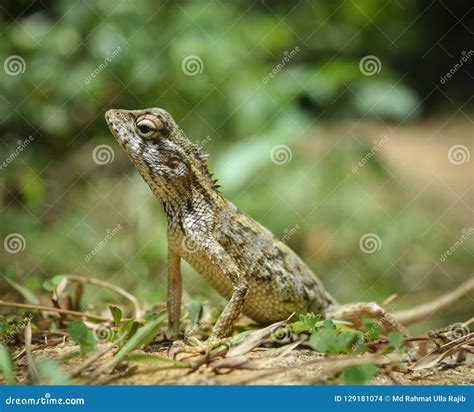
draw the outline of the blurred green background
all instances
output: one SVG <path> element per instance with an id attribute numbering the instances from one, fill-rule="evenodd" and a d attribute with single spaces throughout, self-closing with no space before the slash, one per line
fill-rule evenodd
<path id="1" fill-rule="evenodd" d="M 0 55 L 3 65 L 0 88 L 0 162 L 8 160 L 0 170 L 0 233 L 4 242 L 10 234 L 20 234 L 21 251 L 12 254 L 5 246 L 0 249 L 0 272 L 38 295 L 44 280 L 58 273 L 74 273 L 112 281 L 137 295 L 141 302 L 152 305 L 166 297 L 166 223 L 159 205 L 106 128 L 103 116 L 105 109 L 163 107 L 171 113 L 189 137 L 211 154 L 210 167 L 220 180 L 223 194 L 293 247 L 341 302 L 373 300 L 380 302 L 396 292 L 402 297 L 390 307 L 406 307 L 452 288 L 472 274 L 473 241 L 469 234 L 446 259 L 441 258 L 472 225 L 472 192 L 472 160 L 456 164 L 448 161 L 448 149 L 458 143 L 472 150 L 472 60 L 465 63 L 446 82 L 441 80 L 468 51 L 473 18 L 469 2 L 375 1 L 251 2 L 197 1 L 2 1 L 0 27 Z M 189 267 L 184 266 L 186 300 L 199 299 L 222 302 Z M 96 310 L 116 297 L 90 289 L 81 303 Z M 472 309 L 472 297 L 437 322 L 465 320 Z M 373 253 L 364 253 L 359 244 L 364 235 L 374 233 L 380 241 Z M 23 302 L 24 298 L 6 282 L 0 282 L 3 299 Z M 98 145 L 108 145 L 104 162 L 93 161 Z M 281 163 L 271 158 L 280 145 L 285 146 Z M 17 149 L 30 135 L 32 141 L 21 150 Z"/>

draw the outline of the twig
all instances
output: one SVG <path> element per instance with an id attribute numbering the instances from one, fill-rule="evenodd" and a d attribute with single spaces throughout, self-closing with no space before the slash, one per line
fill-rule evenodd
<path id="1" fill-rule="evenodd" d="M 466 295 L 470 292 L 474 291 L 474 278 L 471 278 L 463 283 L 457 288 L 438 297 L 427 303 L 421 304 L 409 309 L 394 313 L 392 316 L 399 322 L 406 326 L 413 324 L 421 320 L 423 320 L 441 310 L 450 306 Z"/>
<path id="2" fill-rule="evenodd" d="M 40 344 L 34 347 L 34 349 L 32 346 L 32 352 L 40 350 L 46 348 L 46 347 L 55 346 L 64 342 L 64 336 L 63 338 L 59 338 L 54 340 L 52 339 L 46 343 Z M 26 352 L 26 351 L 27 350 L 23 349 L 21 351 L 12 358 L 12 360 L 17 360 L 23 356 Z"/>
<path id="3" fill-rule="evenodd" d="M 25 350 L 28 369 L 29 376 L 33 384 L 37 384 L 39 381 L 39 376 L 34 359 L 32 353 L 32 342 L 31 344 L 32 337 L 32 333 L 31 324 L 29 321 L 25 329 Z"/>
<path id="4" fill-rule="evenodd" d="M 81 318 L 87 318 L 93 320 L 104 322 L 107 321 L 111 321 L 111 319 L 97 315 L 91 314 L 87 312 L 81 312 L 51 307 L 40 305 L 26 304 L 11 302 L 0 300 L 0 307 L 9 307 L 16 308 L 27 309 L 35 311 L 41 311 L 54 312 L 68 315 Z"/>
<path id="5" fill-rule="evenodd" d="M 474 343 L 474 332 L 467 335 L 461 337 L 455 340 L 449 342 L 434 350 L 419 360 L 412 366 L 409 368 L 412 370 L 417 370 L 429 368 L 434 366 L 440 363 L 444 359 L 449 356 L 463 349 L 463 346 L 468 345 Z"/>
<path id="6" fill-rule="evenodd" d="M 127 299 L 133 304 L 134 308 L 135 315 L 135 319 L 142 319 L 144 311 L 141 308 L 137 298 L 133 295 L 122 288 L 111 283 L 97 279 L 73 274 L 66 274 L 65 276 L 69 279 L 79 282 L 88 283 L 93 285 L 102 287 L 113 291 L 121 295 Z"/>
<path id="7" fill-rule="evenodd" d="M 393 294 L 388 297 L 388 298 L 383 301 L 382 306 L 385 307 L 389 305 L 391 303 L 399 298 L 399 295 L 397 294 Z"/>

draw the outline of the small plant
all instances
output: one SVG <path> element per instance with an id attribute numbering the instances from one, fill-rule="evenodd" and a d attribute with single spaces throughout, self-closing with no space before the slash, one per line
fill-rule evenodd
<path id="1" fill-rule="evenodd" d="M 404 336 L 401 332 L 389 332 L 387 336 L 389 344 L 387 348 L 387 352 L 390 352 L 398 350 L 401 348 L 403 342 Z"/>
<path id="2" fill-rule="evenodd" d="M 291 326 L 293 332 L 298 334 L 300 333 L 307 332 L 311 333 L 315 332 L 317 328 L 321 326 L 324 322 L 320 321 L 321 315 L 316 315 L 313 313 L 308 313 L 304 315 L 302 314 L 299 315 L 299 320 L 294 322 Z"/>
<path id="3" fill-rule="evenodd" d="M 342 328 L 337 326 L 335 322 L 331 320 L 324 320 L 321 327 L 318 328 L 311 336 L 309 342 L 310 346 L 315 350 L 321 353 L 346 354 L 363 351 L 364 347 L 364 340 L 363 335 L 360 331 L 351 330 L 347 331 Z"/>
<path id="4" fill-rule="evenodd" d="M 71 339 L 80 346 L 80 349 L 83 354 L 91 352 L 96 348 L 96 340 L 92 331 L 88 329 L 86 325 L 82 321 L 77 320 L 70 323 L 67 328 L 68 333 Z"/>

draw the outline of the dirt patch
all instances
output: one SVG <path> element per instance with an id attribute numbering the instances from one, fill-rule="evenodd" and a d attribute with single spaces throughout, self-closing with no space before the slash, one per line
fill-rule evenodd
<path id="1" fill-rule="evenodd" d="M 100 380 L 92 383 L 122 385 L 299 385 L 322 384 L 343 384 L 342 370 L 346 362 L 357 361 L 357 357 L 342 355 L 323 355 L 307 349 L 295 349 L 283 354 L 280 348 L 260 348 L 236 359 L 218 358 L 194 370 L 177 368 L 155 363 L 143 363 L 127 362 L 109 376 L 105 376 Z M 418 371 L 410 371 L 403 366 L 395 367 L 381 364 L 379 374 L 367 383 L 378 385 L 469 385 L 474 383 L 473 358 L 471 354 L 463 363 L 455 366 L 449 365 L 450 361 L 433 367 Z M 79 353 L 77 346 L 70 343 L 64 343 L 51 348 L 47 348 L 36 354 L 36 360 L 46 359 L 51 360 L 71 358 L 64 362 L 63 371 L 67 374 L 83 363 L 84 359 Z M 17 360 L 17 377 L 20 383 L 27 383 L 27 363 L 24 356 Z M 98 367 L 96 362 L 86 370 L 82 378 L 76 379 L 74 383 L 84 384 L 91 383 L 86 376 Z M 163 349 L 153 353 L 167 358 L 167 351 Z M 101 363 L 112 358 L 110 353 L 97 361 Z"/>

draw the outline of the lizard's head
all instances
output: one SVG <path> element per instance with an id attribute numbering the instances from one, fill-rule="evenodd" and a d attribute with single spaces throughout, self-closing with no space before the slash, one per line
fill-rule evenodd
<path id="1" fill-rule="evenodd" d="M 189 185 L 204 182 L 214 183 L 209 174 L 205 160 L 206 156 L 202 154 L 197 146 L 189 141 L 168 112 L 159 108 L 153 108 L 144 110 L 108 110 L 105 115 L 107 123 L 113 135 L 127 153 L 138 170 L 155 194 L 164 202 L 171 202 L 184 192 L 191 189 Z"/>

